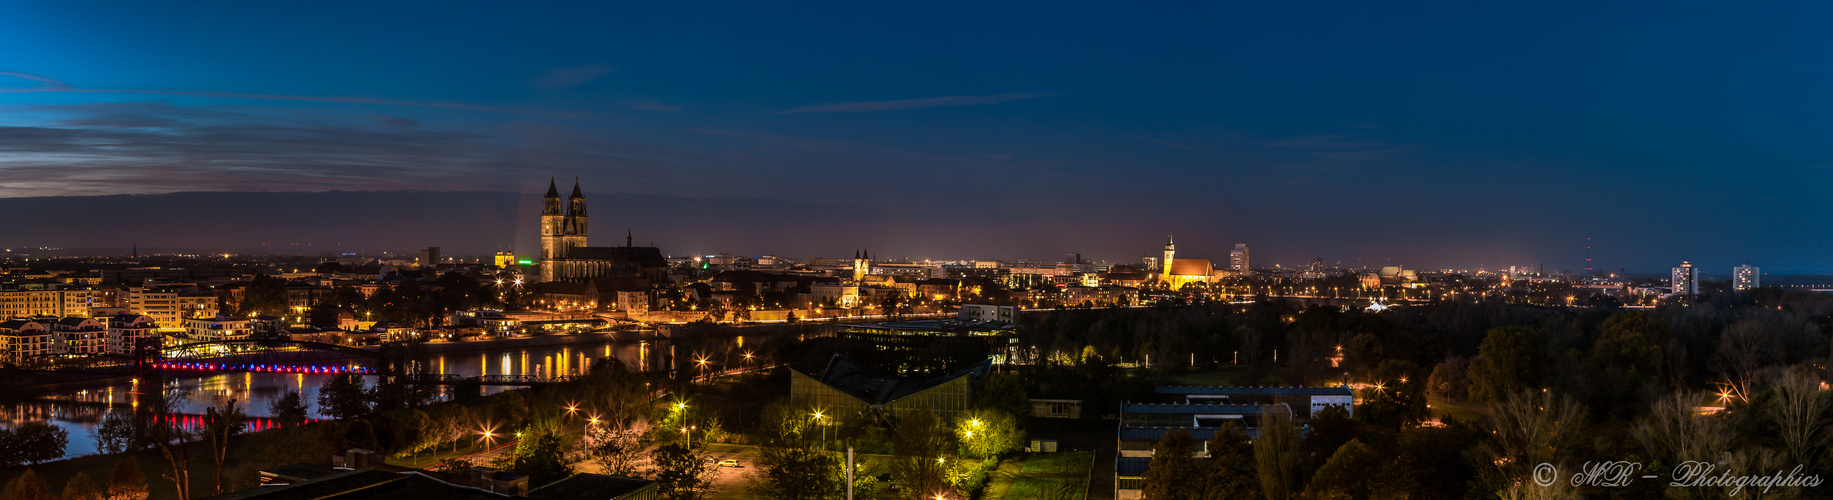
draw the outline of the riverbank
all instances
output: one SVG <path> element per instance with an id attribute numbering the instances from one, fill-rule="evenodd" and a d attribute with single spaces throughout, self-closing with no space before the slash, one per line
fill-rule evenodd
<path id="1" fill-rule="evenodd" d="M 414 349 L 426 354 L 446 354 L 501 349 L 513 349 L 591 343 L 620 342 L 616 333 L 577 333 L 579 334 L 546 335 L 500 339 L 448 342 L 429 342 L 412 345 Z M 656 340 L 647 338 L 643 339 L 620 340 L 626 342 L 633 342 L 643 340 Z"/>

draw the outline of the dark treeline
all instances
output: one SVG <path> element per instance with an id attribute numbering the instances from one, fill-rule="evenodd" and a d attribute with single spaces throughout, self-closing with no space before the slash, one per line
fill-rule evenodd
<path id="1" fill-rule="evenodd" d="M 1203 477 L 1259 476 L 1262 492 L 1334 498 L 1456 498 L 1466 495 L 1567 494 L 1571 491 L 1532 491 L 1531 467 L 1549 462 L 1568 475 L 1590 460 L 1633 460 L 1665 478 L 1676 465 L 1695 459 L 1734 473 L 1765 475 L 1802 466 L 1801 474 L 1826 475 L 1829 424 L 1833 424 L 1833 400 L 1825 389 L 1833 326 L 1833 296 L 1765 289 L 1749 293 L 1706 295 L 1655 308 L 1561 307 L 1449 301 L 1376 311 L 1270 300 L 1243 305 L 1208 304 L 1132 309 L 1069 310 L 1026 316 L 1021 353 L 1043 375 L 1029 377 L 1033 394 L 1081 396 L 1087 417 L 1104 417 L 1118 400 L 1153 401 L 1151 386 L 1210 376 L 1237 385 L 1349 385 L 1359 391 L 1353 419 L 1313 418 L 1304 437 L 1288 445 L 1254 442 L 1256 461 L 1238 453 L 1218 460 L 1179 464 L 1156 458 L 1146 488 L 1170 499 L 1205 492 Z M 1623 498 L 1661 496 L 1665 479 L 1624 488 L 1589 489 L 1581 492 Z M 1382 466 L 1384 485 L 1347 471 Z M 1193 445 L 1173 435 L 1161 447 L 1175 451 Z M 1236 442 L 1218 442 L 1210 450 L 1237 449 Z M 1283 456 L 1298 456 L 1292 464 L 1266 461 Z M 1206 470 L 1232 463 L 1246 470 Z M 1258 448 L 1289 445 L 1291 453 Z"/>

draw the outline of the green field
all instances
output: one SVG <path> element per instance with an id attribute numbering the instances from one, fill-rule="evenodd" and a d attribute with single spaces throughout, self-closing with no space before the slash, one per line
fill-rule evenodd
<path id="1" fill-rule="evenodd" d="M 987 491 L 986 500 L 1012 499 L 1070 500 L 1086 498 L 1090 469 L 1094 459 L 1093 452 L 1074 452 L 1066 453 L 1029 455 L 1021 467 L 1014 468 L 1002 467 L 998 473 L 1003 477 L 997 478 Z"/>

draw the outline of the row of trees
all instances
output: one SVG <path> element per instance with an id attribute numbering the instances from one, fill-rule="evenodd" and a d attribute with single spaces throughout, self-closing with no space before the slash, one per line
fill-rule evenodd
<path id="1" fill-rule="evenodd" d="M 145 500 L 149 495 L 146 482 L 137 462 L 132 456 L 126 456 L 117 462 L 105 483 L 99 483 L 86 472 L 78 472 L 65 484 L 60 495 L 54 492 L 51 486 L 33 470 L 29 468 L 8 482 L 0 492 L 0 497 L 12 500 L 108 500 Z"/>

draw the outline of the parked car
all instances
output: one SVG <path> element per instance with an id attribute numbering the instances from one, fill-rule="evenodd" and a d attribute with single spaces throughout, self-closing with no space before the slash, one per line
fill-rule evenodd
<path id="1" fill-rule="evenodd" d="M 721 467 L 725 467 L 736 468 L 741 466 L 737 460 L 733 459 L 727 459 L 717 463 Z"/>

